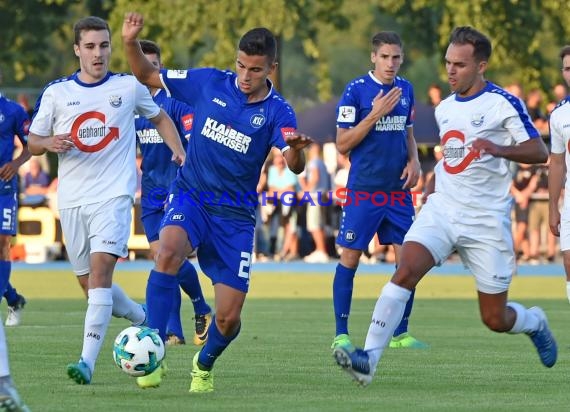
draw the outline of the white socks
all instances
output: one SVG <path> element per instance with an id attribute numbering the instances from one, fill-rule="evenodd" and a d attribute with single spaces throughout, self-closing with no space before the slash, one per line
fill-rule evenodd
<path id="1" fill-rule="evenodd" d="M 566 284 L 567 296 L 570 303 L 570 281 L 567 281 Z"/>
<path id="2" fill-rule="evenodd" d="M 140 325 L 145 321 L 146 315 L 141 305 L 129 298 L 119 286 L 113 283 L 111 287 L 112 293 L 113 306 L 112 315 L 115 317 L 129 319 L 134 327 Z"/>
<path id="3" fill-rule="evenodd" d="M 380 296 L 377 301 L 373 312 L 372 319 L 367 335 L 364 348 L 368 353 L 372 369 L 375 370 L 384 350 L 390 341 L 396 328 L 402 319 L 406 304 L 412 292 L 389 281 L 384 287 Z"/>
<path id="4" fill-rule="evenodd" d="M 516 313 L 516 319 L 514 324 L 511 330 L 506 333 L 513 334 L 525 333 L 528 334 L 534 332 L 538 330 L 540 320 L 536 316 L 531 313 L 529 313 L 527 308 L 520 304 L 516 302 L 508 302 L 507 306 L 513 309 Z"/>
<path id="5" fill-rule="evenodd" d="M 10 375 L 9 370 L 8 356 L 8 352 L 6 340 L 3 323 L 0 316 L 0 377 L 8 376 Z"/>
<path id="6" fill-rule="evenodd" d="M 85 317 L 83 347 L 81 356 L 83 360 L 89 367 L 92 373 L 94 370 L 95 363 L 102 346 L 107 329 L 111 319 L 113 306 L 113 298 L 111 288 L 97 288 L 88 290 L 88 306 Z"/>

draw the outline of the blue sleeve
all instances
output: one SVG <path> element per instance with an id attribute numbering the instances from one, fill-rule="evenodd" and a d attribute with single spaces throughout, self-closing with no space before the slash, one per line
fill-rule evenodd
<path id="1" fill-rule="evenodd" d="M 410 83 L 409 92 L 410 105 L 407 117 L 406 126 L 412 126 L 414 122 L 414 117 L 415 117 L 414 113 L 415 109 L 415 99 L 414 95 L 413 88 Z"/>
<path id="2" fill-rule="evenodd" d="M 297 125 L 296 117 L 294 111 L 287 103 L 283 102 L 282 106 L 278 110 L 275 117 L 271 138 L 271 146 L 279 148 L 281 150 L 286 147 L 285 138 L 288 134 L 292 134 L 296 133 Z"/>
<path id="3" fill-rule="evenodd" d="M 16 104 L 16 110 L 14 114 L 16 119 L 16 131 L 15 129 L 16 134 L 23 145 L 27 145 L 27 137 L 29 133 L 30 121 L 29 117 L 26 111 L 20 106 Z"/>
<path id="4" fill-rule="evenodd" d="M 192 107 L 180 101 L 173 99 L 171 103 L 170 109 L 168 113 L 173 120 L 176 126 L 180 136 L 188 139 L 192 128 L 193 118 L 194 111 Z"/>
<path id="5" fill-rule="evenodd" d="M 337 127 L 342 128 L 349 128 L 354 126 L 361 120 L 356 118 L 359 111 L 358 99 L 354 96 L 355 87 L 355 82 L 351 82 L 346 87 L 342 95 L 341 96 L 336 109 Z"/>
<path id="6" fill-rule="evenodd" d="M 202 87 L 207 84 L 212 75 L 218 71 L 217 69 L 205 68 L 198 68 L 200 69 L 176 70 L 161 69 L 160 72 L 161 79 L 168 96 L 192 106 L 195 106 L 200 95 Z"/>

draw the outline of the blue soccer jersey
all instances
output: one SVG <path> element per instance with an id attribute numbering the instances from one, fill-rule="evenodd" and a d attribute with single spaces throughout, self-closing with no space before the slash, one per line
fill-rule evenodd
<path id="1" fill-rule="evenodd" d="M 373 192 L 379 190 L 400 190 L 404 182 L 400 177 L 408 161 L 407 128 L 413 125 L 414 98 L 412 84 L 400 77 L 396 77 L 393 84 L 385 85 L 379 82 L 371 72 L 350 82 L 345 89 L 337 107 L 337 128 L 350 128 L 356 125 L 369 114 L 372 109 L 372 102 L 382 89 L 385 94 L 394 87 L 402 88 L 402 93 L 400 101 L 390 113 L 382 117 L 359 144 L 350 151 L 351 166 L 347 185 L 349 189 Z"/>
<path id="2" fill-rule="evenodd" d="M 30 124 L 30 120 L 28 115 L 20 105 L 6 98 L 0 94 L 0 137 L 1 141 L 0 148 L 0 166 L 1 166 L 13 160 L 15 146 L 13 137 L 17 136 L 23 145 L 27 145 L 27 137 Z M 17 176 L 14 176 L 9 182 L 3 182 L 0 186 L 0 196 L 17 192 Z"/>
<path id="3" fill-rule="evenodd" d="M 138 142 L 142 156 L 141 169 L 143 173 L 142 178 L 142 200 L 143 204 L 147 201 L 146 197 L 163 193 L 165 198 L 172 183 L 175 179 L 179 166 L 172 160 L 172 152 L 164 142 L 153 123 L 144 117 L 136 116 L 135 125 Z M 193 109 L 188 105 L 167 96 L 165 91 L 161 89 L 152 97 L 155 103 L 163 109 L 172 119 L 180 135 L 183 147 L 186 149 L 193 121 Z"/>
<path id="4" fill-rule="evenodd" d="M 174 190 L 183 191 L 182 197 L 199 202 L 211 213 L 221 216 L 232 216 L 255 221 L 256 190 L 262 167 L 272 147 L 276 147 L 283 151 L 288 148 L 283 137 L 296 130 L 296 119 L 292 107 L 271 87 L 265 99 L 252 103 L 247 103 L 247 96 L 238 89 L 236 73 L 210 68 L 185 70 L 161 70 L 162 81 L 169 95 L 190 105 L 195 108 L 192 137 L 189 142 L 186 161 L 177 177 Z"/>

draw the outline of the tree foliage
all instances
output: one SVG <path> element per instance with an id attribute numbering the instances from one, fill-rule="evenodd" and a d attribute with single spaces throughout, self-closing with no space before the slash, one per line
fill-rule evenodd
<path id="1" fill-rule="evenodd" d="M 280 75 L 287 97 L 304 96 L 313 100 L 325 101 L 338 94 L 349 80 L 370 68 L 370 38 L 375 32 L 388 29 L 398 31 L 404 40 L 406 60 L 401 72 L 415 84 L 424 86 L 434 81 L 446 82 L 442 62 L 451 29 L 459 25 L 471 25 L 490 36 L 494 49 L 488 77 L 501 84 L 518 81 L 527 89 L 537 87 L 547 90 L 555 83 L 560 81 L 558 50 L 570 36 L 570 8 L 561 0 L 471 0 L 467 2 L 452 0 L 362 0 L 358 2 L 339 0 L 179 0 L 31 0 L 17 2 L 0 0 L 0 23 L 3 29 L 0 38 L 0 56 L 6 79 L 14 79 L 21 85 L 42 85 L 54 78 L 67 74 L 78 65 L 72 50 L 72 24 L 79 18 L 92 14 L 108 19 L 112 30 L 113 50 L 111 68 L 117 71 L 128 71 L 122 50 L 120 33 L 125 11 L 139 11 L 145 16 L 146 24 L 142 35 L 162 45 L 164 64 L 169 67 L 213 66 L 234 69 L 236 44 L 243 33 L 255 26 L 266 26 L 276 34 L 280 43 Z"/>

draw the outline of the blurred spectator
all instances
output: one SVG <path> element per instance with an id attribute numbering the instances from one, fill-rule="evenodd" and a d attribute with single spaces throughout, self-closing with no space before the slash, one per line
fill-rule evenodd
<path id="1" fill-rule="evenodd" d="M 549 115 L 559 102 L 567 97 L 567 89 L 565 85 L 559 83 L 555 85 L 552 89 L 552 96 L 553 100 L 549 102 L 546 108 L 547 111 L 547 115 Z"/>
<path id="2" fill-rule="evenodd" d="M 508 85 L 503 89 L 506 91 L 522 100 L 524 100 L 524 93 L 522 87 L 519 83 L 512 83 Z"/>
<path id="3" fill-rule="evenodd" d="M 437 84 L 434 83 L 429 86 L 427 93 L 428 95 L 428 101 L 429 105 L 435 108 L 442 100 L 442 91 L 441 87 Z"/>
<path id="4" fill-rule="evenodd" d="M 519 163 L 515 171 L 511 188 L 511 193 L 514 199 L 514 228 L 513 233 L 514 249 L 518 259 L 525 261 L 529 260 L 528 226 L 529 208 L 529 203 L 531 195 L 536 189 L 538 177 L 534 173 L 531 165 Z"/>
<path id="5" fill-rule="evenodd" d="M 548 163 L 540 165 L 535 165 L 532 168 L 536 177 L 536 188 L 530 197 L 529 208 L 529 242 L 530 264 L 538 264 L 540 260 L 541 251 L 546 250 L 546 257 L 548 262 L 554 262 L 557 252 L 557 246 L 556 239 L 549 229 L 549 209 L 548 174 L 549 170 Z"/>
<path id="6" fill-rule="evenodd" d="M 270 229 L 270 251 L 275 254 L 275 260 L 290 260 L 297 259 L 299 250 L 297 230 L 296 195 L 298 187 L 298 178 L 286 165 L 285 159 L 279 150 L 274 149 L 272 164 L 269 168 L 267 181 L 268 191 L 266 198 L 268 202 L 273 202 L 272 212 L 268 213 Z M 277 252 L 280 229 L 283 229 L 283 241 L 279 252 Z M 270 208 L 270 203 L 264 206 Z"/>
<path id="7" fill-rule="evenodd" d="M 321 146 L 317 143 L 312 143 L 308 149 L 308 156 L 306 169 L 304 174 L 299 177 L 299 182 L 304 195 L 309 194 L 313 203 L 307 203 L 306 214 L 306 227 L 313 239 L 315 246 L 314 251 L 305 257 L 304 261 L 310 263 L 324 263 L 328 262 L 329 258 L 326 247 L 326 240 L 324 228 L 325 220 L 325 215 L 324 204 L 329 203 L 328 193 L 331 188 L 330 177 L 321 155 Z"/>
<path id="8" fill-rule="evenodd" d="M 23 93 L 19 93 L 17 96 L 17 103 L 27 112 L 28 116 L 32 117 L 34 109 L 33 108 L 29 103 L 29 99 L 27 95 Z"/>
<path id="9" fill-rule="evenodd" d="M 50 182 L 50 177 L 42 168 L 40 161 L 36 157 L 32 157 L 29 161 L 29 171 L 24 176 L 24 196 L 22 201 L 22 205 L 28 205 L 32 206 L 45 204 L 47 200 L 46 194 L 47 195 Z"/>
<path id="10" fill-rule="evenodd" d="M 269 244 L 267 224 L 269 216 L 263 214 L 264 208 L 262 203 L 263 199 L 259 195 L 260 201 L 256 209 L 256 221 L 254 237 L 254 261 L 263 262 L 267 261 L 270 253 L 269 248 Z M 257 188 L 257 193 L 259 194 L 267 192 L 268 188 L 267 184 L 268 176 L 268 168 L 271 161 L 271 154 L 266 160 L 261 171 L 260 178 Z"/>
<path id="11" fill-rule="evenodd" d="M 533 89 L 526 95 L 526 104 L 529 115 L 535 126 L 542 135 L 548 135 L 548 121 L 546 116 L 541 109 L 542 95 L 540 89 Z"/>

